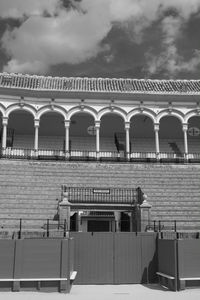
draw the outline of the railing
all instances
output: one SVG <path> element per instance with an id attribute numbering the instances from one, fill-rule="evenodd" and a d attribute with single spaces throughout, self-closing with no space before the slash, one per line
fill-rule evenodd
<path id="1" fill-rule="evenodd" d="M 68 200 L 72 203 L 93 203 L 95 206 L 95 203 L 118 204 L 116 203 L 125 204 L 136 205 L 142 196 L 139 194 L 142 194 L 140 187 L 139 187 L 135 189 L 131 188 L 119 188 L 87 187 L 67 187 L 63 186 L 63 190 L 67 192 L 68 196 Z"/>
<path id="2" fill-rule="evenodd" d="M 69 236 L 71 231 L 77 231 L 77 220 L 70 220 L 70 228 L 68 227 L 68 223 L 66 220 L 60 221 L 59 220 L 47 219 L 5 218 L 0 218 L 0 238 L 14 239 L 31 238 L 61 238 Z M 188 238 L 200 238 L 200 221 L 195 220 L 191 221 L 187 220 L 154 220 L 149 222 L 145 229 L 146 232 L 157 232 L 159 238 L 173 239 Z M 133 221 L 126 219 L 118 221 L 115 220 L 114 215 L 108 215 L 107 220 L 112 220 L 111 225 L 108 231 L 113 232 L 119 231 L 122 232 L 130 232 L 132 231 L 137 233 L 141 231 L 141 226 L 134 219 Z M 98 220 L 100 216 L 93 214 L 92 219 Z M 104 216 L 104 220 L 106 220 L 106 216 Z M 146 224 L 146 221 L 140 221 L 143 222 Z"/>
<path id="3" fill-rule="evenodd" d="M 188 232 L 200 232 L 200 220 L 189 220 L 184 219 L 180 220 L 151 220 L 146 226 L 146 231 L 149 231 L 160 232 L 162 237 L 162 233 L 166 234 L 165 235 L 169 234 L 169 235 L 174 233 L 175 235 L 172 236 L 176 236 L 176 233 L 177 233 L 179 237 L 179 233 Z M 146 222 L 144 221 L 143 221 L 144 223 Z"/>
<path id="4" fill-rule="evenodd" d="M 37 238 L 42 237 L 46 238 L 55 237 L 65 237 L 67 236 L 70 229 L 68 226 L 67 221 L 65 220 L 61 222 L 59 220 L 47 219 L 39 219 L 13 218 L 0 218 L 0 236 L 6 237 L 9 238 L 17 238 L 19 239 L 27 237 Z"/>
<path id="5" fill-rule="evenodd" d="M 116 151 L 101 151 L 99 152 L 87 150 L 73 150 L 66 152 L 62 150 L 54 149 L 37 149 L 39 150 L 8 147 L 5 149 L 1 149 L 0 157 L 5 158 L 14 159 L 18 158 L 23 159 L 56 160 L 95 161 L 97 160 L 102 161 L 115 161 L 122 162 L 126 161 L 135 162 L 200 162 L 200 153 L 192 153 L 184 154 L 180 156 L 172 152 L 162 152 L 158 153 L 154 152 L 132 152 L 128 154 L 123 151 L 120 152 Z"/>

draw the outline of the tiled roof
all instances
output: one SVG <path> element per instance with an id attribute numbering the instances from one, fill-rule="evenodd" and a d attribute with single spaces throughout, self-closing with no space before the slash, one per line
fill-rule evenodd
<path id="1" fill-rule="evenodd" d="M 0 73 L 0 87 L 7 88 L 12 88 L 42 91 L 48 91 L 75 92 L 85 92 L 128 93 L 135 94 L 135 93 L 158 94 L 200 94 L 200 80 L 159 80 L 143 79 L 113 78 L 94 78 L 66 77 L 57 77 L 29 75 L 18 74 Z"/>
<path id="2" fill-rule="evenodd" d="M 72 203 L 73 204 L 77 203 L 82 204 L 116 204 L 114 205 L 121 204 L 135 204 L 137 196 L 136 190 L 135 189 L 127 188 L 126 189 L 120 188 L 93 188 L 89 187 L 85 188 L 78 187 L 69 187 L 71 188 L 67 188 L 68 194 L 68 201 Z"/>

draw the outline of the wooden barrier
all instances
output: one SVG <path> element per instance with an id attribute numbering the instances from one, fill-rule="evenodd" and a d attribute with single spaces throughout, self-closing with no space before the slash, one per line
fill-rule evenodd
<path id="1" fill-rule="evenodd" d="M 50 291 L 51 290 L 59 290 L 57 291 L 68 293 L 76 276 L 76 273 L 73 268 L 73 239 L 23 239 L 21 240 L 0 240 L 0 287 L 6 287 L 15 291 L 20 291 L 20 289 L 38 289 Z"/>
<path id="2" fill-rule="evenodd" d="M 176 291 L 177 289 L 177 266 L 176 245 L 176 240 L 169 240 L 159 239 L 158 242 L 158 270 L 157 272 L 159 283 L 164 286 L 171 290 Z"/>
<path id="3" fill-rule="evenodd" d="M 157 273 L 160 284 L 165 286 L 171 290 L 175 291 L 185 289 L 186 285 L 192 285 L 200 283 L 200 239 L 188 239 L 172 240 L 158 239 L 158 269 Z"/>

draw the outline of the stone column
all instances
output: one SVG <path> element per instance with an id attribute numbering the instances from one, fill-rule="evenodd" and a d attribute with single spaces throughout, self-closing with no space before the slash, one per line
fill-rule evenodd
<path id="1" fill-rule="evenodd" d="M 78 232 L 82 232 L 83 231 L 82 228 L 82 222 L 81 217 L 82 219 L 82 214 L 83 212 L 82 211 L 78 211 L 77 214 L 77 230 Z"/>
<path id="2" fill-rule="evenodd" d="M 8 117 L 3 117 L 2 120 L 3 131 L 2 140 L 2 148 L 5 149 L 6 149 L 7 143 L 7 131 L 8 121 Z"/>
<path id="3" fill-rule="evenodd" d="M 129 161 L 130 157 L 130 122 L 125 122 L 126 139 L 126 157 Z"/>
<path id="4" fill-rule="evenodd" d="M 116 211 L 114 212 L 115 220 L 116 232 L 120 232 L 120 227 L 121 213 L 120 211 Z"/>
<path id="5" fill-rule="evenodd" d="M 146 230 L 146 228 L 150 225 L 151 217 L 151 206 L 147 201 L 147 196 L 145 195 L 143 195 L 143 199 L 144 199 L 142 204 L 140 206 L 141 225 L 141 230 L 142 232 Z"/>
<path id="6" fill-rule="evenodd" d="M 96 155 L 97 159 L 99 159 L 100 145 L 100 121 L 98 120 L 99 121 L 95 121 L 96 136 Z"/>
<path id="7" fill-rule="evenodd" d="M 35 131 L 34 144 L 35 155 L 37 156 L 38 154 L 38 143 L 39 129 L 40 120 L 39 119 L 35 119 L 34 122 Z"/>
<path id="8" fill-rule="evenodd" d="M 66 158 L 69 158 L 69 154 L 70 156 L 69 152 L 70 148 L 69 150 L 69 132 L 70 124 L 70 120 L 65 120 L 65 152 Z"/>
<path id="9" fill-rule="evenodd" d="M 188 156 L 188 141 L 187 137 L 188 125 L 189 124 L 186 123 L 182 124 L 182 128 L 184 136 L 184 149 L 185 157 L 187 160 Z"/>
<path id="10" fill-rule="evenodd" d="M 59 203 L 59 222 L 61 223 L 65 222 L 66 219 L 66 230 L 69 231 L 70 229 L 70 208 L 71 204 L 68 200 L 68 192 L 64 190 L 63 190 L 62 194 L 62 198 L 60 202 Z"/>
<path id="11" fill-rule="evenodd" d="M 156 156 L 159 160 L 160 149 L 159 142 L 159 123 L 154 123 L 154 127 L 155 139 Z"/>

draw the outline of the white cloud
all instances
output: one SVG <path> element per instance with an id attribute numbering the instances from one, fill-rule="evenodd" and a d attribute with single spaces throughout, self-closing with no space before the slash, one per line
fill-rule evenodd
<path id="1" fill-rule="evenodd" d="M 59 7 L 60 1 L 61 0 L 1 0 L 0 3 L 0 17 L 3 18 L 14 18 L 19 19 L 23 17 L 24 15 L 28 16 L 33 15 L 42 15 L 45 11 L 49 13 L 51 15 L 53 15 Z"/>
<path id="2" fill-rule="evenodd" d="M 181 61 L 176 45 L 176 41 L 179 37 L 185 24 L 192 14 L 197 12 L 200 7 L 200 0 L 102 0 L 83 0 L 80 2 L 76 2 L 77 10 L 66 10 L 61 4 L 61 0 L 0 0 L 0 17 L 4 18 L 6 17 L 21 18 L 26 15 L 21 25 L 11 31 L 7 30 L 3 36 L 2 41 L 2 45 L 10 57 L 10 61 L 4 67 L 4 71 L 15 72 L 44 73 L 53 65 L 65 63 L 75 64 L 83 62 L 97 55 L 102 51 L 106 50 L 107 57 L 112 57 L 112 53 L 108 53 L 108 48 L 102 42 L 116 22 L 131 32 L 132 40 L 138 43 L 142 42 L 144 30 L 151 26 L 157 20 L 162 19 L 163 43 L 163 47 L 166 51 L 162 53 L 157 62 L 154 62 L 153 55 L 149 54 L 152 58 L 151 65 L 148 66 L 149 71 L 160 67 L 162 61 L 164 65 L 171 70 L 177 67 L 177 61 Z M 165 17 L 164 12 L 171 8 L 176 9 L 177 17 Z M 45 17 L 43 12 L 47 12 L 51 17 Z"/>
<path id="3" fill-rule="evenodd" d="M 164 72 L 165 76 L 171 77 L 175 77 L 179 72 L 183 71 L 187 71 L 191 72 L 197 70 L 200 64 L 200 52 L 195 50 L 190 59 L 186 60 L 179 54 L 177 46 L 177 41 L 180 37 L 185 23 L 185 18 L 178 16 L 166 16 L 162 21 L 161 26 L 163 34 L 162 43 L 162 49 L 161 53 L 157 54 L 153 54 L 151 51 L 146 53 L 146 57 L 147 65 L 146 69 L 149 74 L 155 74 L 161 71 Z"/>

